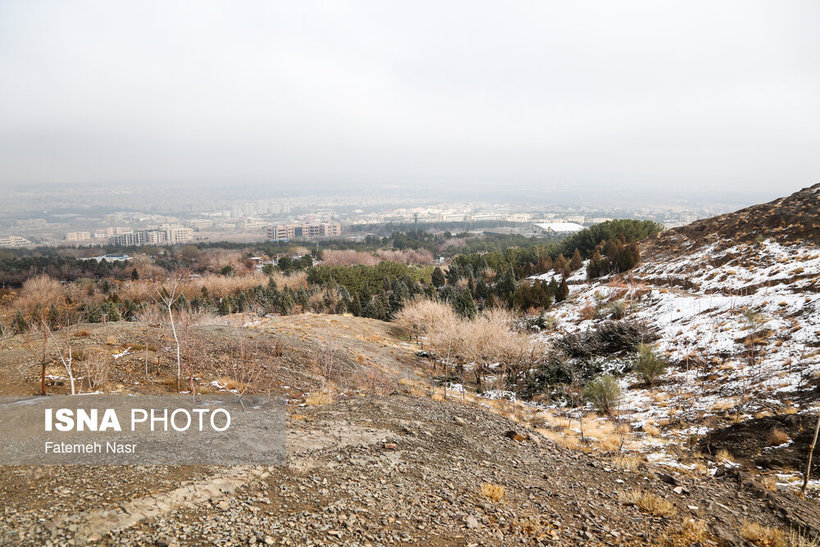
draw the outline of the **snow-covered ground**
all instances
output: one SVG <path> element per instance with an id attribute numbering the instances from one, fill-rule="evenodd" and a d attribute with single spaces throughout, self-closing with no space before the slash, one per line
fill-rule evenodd
<path id="1" fill-rule="evenodd" d="M 625 306 L 627 319 L 643 321 L 656 328 L 660 338 L 656 343 L 657 352 L 664 354 L 671 364 L 661 383 L 653 388 L 639 387 L 637 376 L 628 374 L 619 379 L 622 388 L 621 413 L 635 429 L 660 427 L 663 443 L 647 442 L 644 447 L 650 459 L 662 462 L 676 461 L 668 447 L 687 441 L 691 435 L 703 435 L 708 430 L 702 424 L 707 417 L 725 415 L 730 411 L 744 420 L 761 411 L 818 412 L 820 401 L 815 398 L 814 403 L 796 402 L 798 393 L 805 392 L 809 383 L 820 376 L 820 249 L 806 246 L 785 246 L 770 240 L 718 250 L 715 244 L 696 250 L 684 250 L 676 256 L 648 261 L 625 275 L 611 276 L 587 282 L 583 268 L 570 277 L 570 298 L 550 310 L 555 328 L 537 335 L 548 341 L 570 332 L 585 332 L 607 318 L 609 306 L 618 300 Z M 558 274 L 549 272 L 536 278 L 548 280 Z"/>

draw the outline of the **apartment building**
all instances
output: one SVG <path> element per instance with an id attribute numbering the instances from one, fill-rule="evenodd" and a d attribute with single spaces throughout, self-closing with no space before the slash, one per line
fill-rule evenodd
<path id="1" fill-rule="evenodd" d="M 112 245 L 127 246 L 155 245 L 184 243 L 192 241 L 194 232 L 192 228 L 189 228 L 173 225 L 164 224 L 157 229 L 152 229 L 140 230 L 129 233 L 114 235 L 109 240 Z"/>
<path id="2" fill-rule="evenodd" d="M 300 239 L 309 239 L 323 237 L 338 237 L 342 234 L 341 224 L 337 223 L 303 224 L 286 224 L 274 225 L 267 228 L 266 233 L 268 239 L 275 240 Z"/>

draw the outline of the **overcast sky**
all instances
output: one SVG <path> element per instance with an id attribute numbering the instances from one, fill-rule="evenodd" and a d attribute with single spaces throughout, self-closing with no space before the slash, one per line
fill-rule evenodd
<path id="1" fill-rule="evenodd" d="M 0 186 L 45 182 L 262 183 L 289 190 L 309 184 L 370 186 L 418 184 L 428 188 L 495 188 L 600 187 L 618 185 L 631 191 L 656 190 L 783 195 L 820 180 L 820 1 L 546 1 L 532 2 L 434 1 L 290 2 L 258 1 L 3 1 L 0 7 Z"/>

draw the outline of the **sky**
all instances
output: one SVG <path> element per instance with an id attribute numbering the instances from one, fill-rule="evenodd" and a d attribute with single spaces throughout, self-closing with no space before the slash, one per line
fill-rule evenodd
<path id="1" fill-rule="evenodd" d="M 0 13 L 0 188 L 39 183 L 90 184 L 263 185 L 273 190 L 326 189 L 447 191 L 470 198 L 473 192 L 549 193 L 553 189 L 662 194 L 780 196 L 820 181 L 820 5 L 817 1 L 515 1 L 232 1 L 1 1 Z"/>

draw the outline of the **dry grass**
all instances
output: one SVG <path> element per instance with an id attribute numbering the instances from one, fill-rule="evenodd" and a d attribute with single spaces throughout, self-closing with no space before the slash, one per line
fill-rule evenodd
<path id="1" fill-rule="evenodd" d="M 756 522 L 744 521 L 741 525 L 739 532 L 741 537 L 755 545 L 761 547 L 789 547 L 789 537 L 781 530 L 763 525 Z"/>
<path id="2" fill-rule="evenodd" d="M 309 393 L 305 400 L 306 404 L 310 406 L 321 406 L 331 404 L 333 400 L 332 394 L 332 390 L 328 389 L 324 389 L 322 390 Z"/>
<path id="3" fill-rule="evenodd" d="M 644 459 L 639 456 L 627 454 L 618 454 L 612 458 L 612 463 L 617 467 L 629 471 L 636 471 L 640 466 Z"/>
<path id="4" fill-rule="evenodd" d="M 492 483 L 484 483 L 481 487 L 481 492 L 483 496 L 491 500 L 496 503 L 500 502 L 504 499 L 506 492 L 504 486 Z"/>
<path id="5" fill-rule="evenodd" d="M 689 518 L 685 520 L 681 526 L 670 531 L 665 532 L 659 541 L 660 545 L 671 547 L 688 546 L 698 544 L 705 544 L 710 541 L 711 537 L 708 531 L 708 524 L 704 521 Z"/>
<path id="6" fill-rule="evenodd" d="M 581 446 L 580 438 L 573 434 L 566 434 L 556 431 L 544 429 L 537 429 L 537 432 L 557 445 L 570 450 L 578 450 Z"/>
<path id="7" fill-rule="evenodd" d="M 761 485 L 767 490 L 771 491 L 775 491 L 777 488 L 777 482 L 775 478 L 767 475 L 762 477 L 760 481 Z"/>
<path id="8" fill-rule="evenodd" d="M 661 431 L 659 428 L 654 425 L 650 423 L 647 423 L 643 425 L 643 430 L 648 434 L 653 436 L 657 436 L 660 435 Z"/>
<path id="9" fill-rule="evenodd" d="M 654 516 L 665 517 L 673 516 L 677 512 L 677 508 L 673 503 L 650 492 L 640 491 L 631 491 L 629 492 L 623 492 L 618 496 L 622 502 L 632 504 L 636 506 L 643 511 Z"/>
<path id="10" fill-rule="evenodd" d="M 25 315 L 30 316 L 38 309 L 47 312 L 52 305 L 60 307 L 65 301 L 65 297 L 62 285 L 56 280 L 46 275 L 40 275 L 26 280 L 23 285 L 15 304 Z"/>
<path id="11" fill-rule="evenodd" d="M 729 452 L 725 449 L 720 449 L 715 455 L 715 460 L 718 461 L 734 462 L 735 461 Z"/>
<path id="12" fill-rule="evenodd" d="M 785 432 L 779 429 L 775 428 L 770 433 L 767 439 L 768 446 L 775 446 L 780 445 L 786 443 L 790 441 L 789 435 Z"/>

